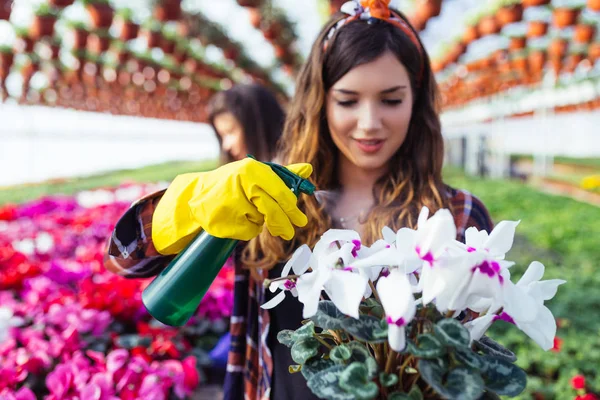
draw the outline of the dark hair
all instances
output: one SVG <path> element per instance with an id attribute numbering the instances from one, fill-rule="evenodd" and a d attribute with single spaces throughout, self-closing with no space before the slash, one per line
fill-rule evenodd
<path id="1" fill-rule="evenodd" d="M 282 133 L 285 116 L 284 111 L 273 94 L 263 86 L 255 84 L 239 84 L 228 90 L 216 93 L 210 100 L 208 104 L 208 119 L 216 133 L 214 122 L 217 115 L 224 113 L 230 113 L 236 118 L 243 128 L 245 145 L 249 153 L 253 155 L 258 159 L 264 161 L 271 161 L 274 157 L 277 143 Z M 223 162 L 234 161 L 230 154 L 222 152 L 221 157 Z M 217 137 L 221 146 L 222 139 L 217 132 Z"/>
<path id="2" fill-rule="evenodd" d="M 432 73 L 429 59 L 421 43 L 419 49 L 401 29 L 387 22 L 379 21 L 372 23 L 361 20 L 350 22 L 338 29 L 329 41 L 325 51 L 323 44 L 331 28 L 347 15 L 338 12 L 325 26 L 313 46 L 308 59 L 298 75 L 295 96 L 291 102 L 277 158 L 284 164 L 303 162 L 311 163 L 314 169 L 311 179 L 320 190 L 336 189 L 339 185 L 335 171 L 338 152 L 328 128 L 325 109 L 327 91 L 340 79 L 353 68 L 373 61 L 389 51 L 404 65 L 410 77 L 414 104 L 407 136 L 403 144 L 390 161 L 390 173 L 380 178 L 373 188 L 375 205 L 368 215 L 363 240 L 370 244 L 380 237 L 382 228 L 387 225 L 396 230 L 404 226 L 415 227 L 420 209 L 425 205 L 433 212 L 449 205 L 441 174 L 443 159 L 443 141 L 437 105 L 438 100 L 436 83 Z M 323 206 L 311 196 L 299 196 L 299 207 L 307 214 L 309 222 L 306 227 L 298 230 L 292 242 L 284 242 L 263 232 L 258 238 L 250 242 L 244 253 L 244 263 L 252 267 L 269 268 L 289 256 L 293 250 L 302 244 L 313 246 L 320 236 L 333 225 Z M 402 14 L 397 14 L 409 24 Z"/>

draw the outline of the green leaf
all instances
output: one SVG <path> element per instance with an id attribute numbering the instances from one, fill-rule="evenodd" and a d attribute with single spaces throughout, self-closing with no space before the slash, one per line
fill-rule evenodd
<path id="1" fill-rule="evenodd" d="M 506 348 L 495 341 L 484 335 L 480 340 L 474 342 L 476 347 L 484 353 L 488 355 L 501 358 L 513 364 L 517 359 L 516 355 L 511 351 Z"/>
<path id="2" fill-rule="evenodd" d="M 484 382 L 478 371 L 463 367 L 458 367 L 450 371 L 444 383 L 444 370 L 436 363 L 426 360 L 419 360 L 418 367 L 422 378 L 439 394 L 448 398 L 466 400 L 477 400 L 484 393 Z"/>
<path id="3" fill-rule="evenodd" d="M 439 357 L 446 353 L 446 349 L 444 345 L 434 336 L 430 334 L 422 334 L 417 337 L 418 344 L 415 344 L 409 341 L 408 344 L 408 351 L 412 354 L 419 358 L 426 358 L 430 359 Z"/>
<path id="4" fill-rule="evenodd" d="M 399 392 L 393 392 L 388 396 L 388 400 L 411 400 L 411 398 L 408 394 Z"/>
<path id="5" fill-rule="evenodd" d="M 527 376 L 525 371 L 505 359 L 489 356 L 483 356 L 484 366 L 482 373 L 487 390 L 491 391 L 499 395 L 503 395 L 513 397 L 518 395 L 525 389 L 527 382 Z"/>
<path id="6" fill-rule="evenodd" d="M 304 364 L 310 359 L 318 355 L 319 351 L 320 343 L 313 337 L 306 337 L 295 342 L 291 349 L 291 354 L 292 358 L 296 363 L 300 364 Z"/>
<path id="7" fill-rule="evenodd" d="M 311 321 L 294 331 L 292 335 L 292 340 L 295 342 L 301 339 L 306 338 L 313 337 L 315 333 L 314 327 L 314 323 Z"/>
<path id="8" fill-rule="evenodd" d="M 343 344 L 340 345 L 335 347 L 330 351 L 330 357 L 333 361 L 342 363 L 350 359 L 352 355 L 352 350 L 347 346 Z"/>
<path id="9" fill-rule="evenodd" d="M 423 395 L 420 389 L 417 385 L 413 385 L 409 394 L 409 398 L 412 400 L 423 400 Z"/>
<path id="10" fill-rule="evenodd" d="M 492 392 L 487 392 L 487 390 L 479 400 L 501 400 L 501 398 L 499 396 Z"/>
<path id="11" fill-rule="evenodd" d="M 369 375 L 367 366 L 363 363 L 357 362 L 353 362 L 341 373 L 339 380 L 339 386 L 345 391 L 354 395 L 357 400 L 368 400 L 375 399 L 379 393 L 379 388 L 374 382 L 370 381 L 368 375 Z"/>
<path id="12" fill-rule="evenodd" d="M 382 386 L 385 387 L 390 387 L 396 385 L 398 382 L 398 375 L 394 374 L 390 374 L 383 372 L 379 374 L 379 380 Z"/>
<path id="13" fill-rule="evenodd" d="M 371 343 L 382 343 L 387 341 L 388 330 L 386 322 L 372 316 L 362 315 L 361 314 L 360 319 L 348 318 L 342 321 L 342 326 L 345 331 L 359 340 Z"/>
<path id="14" fill-rule="evenodd" d="M 335 364 L 332 360 L 328 359 L 319 358 L 310 360 L 303 365 L 301 370 L 302 374 L 307 381 L 311 378 L 316 374 L 331 367 L 335 366 Z"/>
<path id="15" fill-rule="evenodd" d="M 318 305 L 318 311 L 311 319 L 317 327 L 319 327 L 325 330 L 343 330 L 342 320 L 348 319 L 348 317 L 339 311 L 332 301 L 326 300 L 328 301 L 320 301 Z"/>
<path id="16" fill-rule="evenodd" d="M 352 341 L 346 344 L 351 350 L 352 352 L 352 361 L 366 362 L 367 358 L 371 358 L 371 355 L 367 348 L 361 343 L 356 341 Z"/>
<path id="17" fill-rule="evenodd" d="M 360 309 L 361 313 L 373 316 L 382 320 L 385 314 L 382 305 L 378 301 L 373 298 L 368 298 L 361 303 Z"/>
<path id="18" fill-rule="evenodd" d="M 367 368 L 368 374 L 368 379 L 370 380 L 374 379 L 377 375 L 379 371 L 379 367 L 376 360 L 372 357 L 370 357 L 366 359 L 365 364 Z"/>
<path id="19" fill-rule="evenodd" d="M 302 365 L 290 365 L 288 368 L 289 373 L 292 374 L 300 372 L 302 369 Z"/>
<path id="20" fill-rule="evenodd" d="M 295 342 L 292 335 L 293 335 L 294 331 L 290 330 L 281 330 L 277 335 L 277 340 L 282 344 L 290 348 L 292 347 Z"/>
<path id="21" fill-rule="evenodd" d="M 454 348 L 454 354 L 457 360 L 461 363 L 469 367 L 474 368 L 478 370 L 482 370 L 484 366 L 484 363 L 480 355 L 473 351 L 469 348 Z"/>
<path id="22" fill-rule="evenodd" d="M 465 348 L 470 346 L 470 335 L 468 331 L 459 321 L 449 318 L 441 320 L 434 326 L 435 334 L 446 344 L 453 347 L 461 347 Z"/>
<path id="23" fill-rule="evenodd" d="M 340 376 L 346 367 L 341 365 L 337 365 L 321 371 L 315 374 L 307 381 L 307 385 L 312 392 L 319 398 L 333 400 L 351 400 L 355 399 L 355 396 L 342 390 L 338 384 Z"/>

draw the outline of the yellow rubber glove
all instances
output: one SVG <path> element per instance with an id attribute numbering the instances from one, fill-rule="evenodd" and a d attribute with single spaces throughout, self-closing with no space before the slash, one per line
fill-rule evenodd
<path id="1" fill-rule="evenodd" d="M 182 174 L 176 177 L 161 199 L 154 212 L 152 222 L 152 237 L 156 250 L 162 254 L 177 254 L 203 229 L 215 237 L 243 240 L 249 240 L 259 235 L 265 223 L 272 236 L 279 236 L 286 240 L 292 239 L 294 235 L 294 225 L 301 227 L 307 225 L 307 216 L 297 208 L 297 197 L 270 167 L 250 158 L 233 162 L 209 172 Z M 312 172 L 312 166 L 308 164 L 295 164 L 286 167 L 303 178 L 308 178 Z"/>

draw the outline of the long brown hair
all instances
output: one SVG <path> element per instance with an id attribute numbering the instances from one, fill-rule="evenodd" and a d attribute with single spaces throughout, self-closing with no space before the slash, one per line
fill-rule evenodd
<path id="1" fill-rule="evenodd" d="M 244 140 L 248 153 L 263 161 L 271 161 L 275 155 L 277 143 L 281 135 L 285 119 L 285 114 L 275 95 L 266 88 L 257 84 L 239 84 L 229 89 L 215 94 L 208 103 L 208 120 L 216 133 L 220 148 L 222 149 L 222 138 L 218 133 L 214 123 L 215 118 L 221 113 L 230 113 L 235 117 L 242 127 Z M 221 150 L 221 162 L 225 164 L 236 160 L 227 152 Z"/>
<path id="2" fill-rule="evenodd" d="M 411 79 L 414 102 L 410 125 L 405 141 L 390 161 L 390 172 L 378 180 L 373 189 L 375 204 L 365 219 L 367 222 L 362 239 L 367 245 L 380 238 L 382 227 L 389 226 L 395 230 L 405 226 L 414 227 L 420 210 L 425 205 L 433 211 L 448 206 L 448 201 L 441 175 L 443 160 L 443 142 L 437 107 L 437 86 L 432 73 L 429 59 L 420 42 L 422 54 L 405 33 L 391 24 L 381 21 L 370 23 L 363 21 L 350 22 L 338 30 L 328 43 L 327 50 L 323 51 L 323 42 L 332 27 L 346 15 L 338 13 L 325 26 L 313 46 L 308 60 L 303 67 L 296 83 L 296 93 L 290 106 L 277 158 L 284 165 L 301 162 L 311 163 L 314 169 L 311 179 L 319 190 L 330 190 L 339 188 L 336 171 L 339 152 L 331 138 L 326 119 L 325 109 L 326 93 L 334 84 L 353 68 L 373 61 L 388 51 L 394 54 L 407 70 Z M 312 247 L 323 233 L 332 227 L 332 220 L 325 212 L 325 206 L 318 203 L 313 196 L 300 196 L 298 205 L 307 214 L 309 222 L 306 227 L 296 230 L 296 236 L 291 242 L 285 242 L 264 232 L 246 247 L 242 259 L 248 267 L 269 269 L 288 257 L 294 249 L 305 243 Z"/>

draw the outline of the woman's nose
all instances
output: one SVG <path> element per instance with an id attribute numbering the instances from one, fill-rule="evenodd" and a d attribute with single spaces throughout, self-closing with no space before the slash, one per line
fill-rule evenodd
<path id="1" fill-rule="evenodd" d="M 358 123 L 358 129 L 364 131 L 372 131 L 380 129 L 382 127 L 382 123 L 381 118 L 378 111 L 378 105 L 371 103 L 365 103 L 361 108 Z"/>

